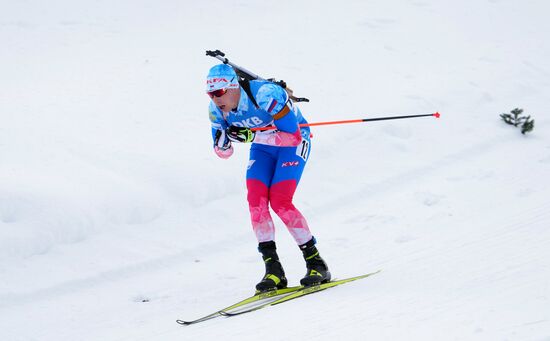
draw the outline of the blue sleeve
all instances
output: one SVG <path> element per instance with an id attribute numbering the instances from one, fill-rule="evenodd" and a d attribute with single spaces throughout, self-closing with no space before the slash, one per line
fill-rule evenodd
<path id="1" fill-rule="evenodd" d="M 278 130 L 286 132 L 293 133 L 298 129 L 298 122 L 296 114 L 293 109 L 291 104 L 289 101 L 287 92 L 280 86 L 272 83 L 268 83 L 261 86 L 258 90 L 256 97 L 256 101 L 261 108 L 273 116 L 280 112 L 287 104 L 291 108 L 290 112 L 279 119 L 274 120 L 274 123 Z"/>
<path id="2" fill-rule="evenodd" d="M 299 127 L 296 115 L 294 113 L 292 109 L 290 112 L 281 118 L 277 120 L 274 120 L 274 123 L 278 130 L 281 131 L 291 133 L 295 133 L 298 129 Z"/>
<path id="3" fill-rule="evenodd" d="M 215 141 L 216 132 L 219 130 L 225 130 L 227 127 L 227 122 L 223 119 L 222 112 L 212 103 L 214 102 L 210 102 L 209 109 L 209 116 L 211 123 L 211 130 L 213 141 Z"/>

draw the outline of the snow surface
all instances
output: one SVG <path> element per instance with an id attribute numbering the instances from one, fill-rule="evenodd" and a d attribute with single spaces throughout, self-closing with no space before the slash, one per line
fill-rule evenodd
<path id="1" fill-rule="evenodd" d="M 550 96 L 550 3 L 544 0 L 292 1 L 133 1 L 3 0 L 0 15 L 0 340 L 335 340 L 550 340 L 550 143 L 548 107 Z M 442 112 L 442 119 L 427 118 L 314 128 L 312 155 L 295 200 L 312 227 L 320 249 L 335 277 L 342 278 L 382 269 L 377 276 L 250 314 L 182 328 L 175 319 L 194 319 L 250 295 L 264 270 L 248 218 L 244 179 L 248 146 L 239 146 L 231 160 L 219 160 L 212 151 L 204 83 L 205 73 L 217 61 L 204 55 L 206 49 L 222 49 L 236 63 L 266 77 L 275 76 L 286 80 L 298 96 L 310 97 L 311 102 L 300 106 L 310 122 L 382 116 Z M 279 252 L 292 285 L 306 272 L 300 252 L 278 219 Z M 535 118 L 535 130 L 526 136 L 501 121 L 498 115 L 518 107 Z"/>

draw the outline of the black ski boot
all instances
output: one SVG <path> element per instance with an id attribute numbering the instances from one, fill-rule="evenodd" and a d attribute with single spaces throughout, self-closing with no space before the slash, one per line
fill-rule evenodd
<path id="1" fill-rule="evenodd" d="M 305 244 L 299 246 L 302 251 L 304 258 L 306 262 L 307 270 L 305 277 L 301 279 L 300 284 L 307 287 L 318 284 L 329 282 L 331 278 L 331 275 L 327 265 L 320 255 L 316 247 L 315 248 L 316 241 L 314 237 L 310 241 Z"/>
<path id="2" fill-rule="evenodd" d="M 259 243 L 258 249 L 262 255 L 265 264 L 266 272 L 263 278 L 256 286 L 256 290 L 259 292 L 263 292 L 277 289 L 286 288 L 288 283 L 283 269 L 276 251 L 276 243 L 273 241 Z"/>

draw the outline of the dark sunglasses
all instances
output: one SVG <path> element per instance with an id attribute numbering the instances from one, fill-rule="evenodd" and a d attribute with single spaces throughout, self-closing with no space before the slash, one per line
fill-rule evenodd
<path id="1" fill-rule="evenodd" d="M 227 93 L 227 89 L 226 88 L 222 88 L 222 89 L 215 90 L 210 92 L 207 92 L 207 95 L 211 98 L 217 97 L 217 98 L 221 97 Z"/>

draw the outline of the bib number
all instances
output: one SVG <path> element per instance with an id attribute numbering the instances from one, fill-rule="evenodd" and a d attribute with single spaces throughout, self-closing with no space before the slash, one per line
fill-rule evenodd
<path id="1" fill-rule="evenodd" d="M 309 141 L 305 139 L 302 139 L 301 143 L 296 148 L 296 155 L 303 159 L 304 161 L 308 161 L 307 160 L 309 149 Z"/>

